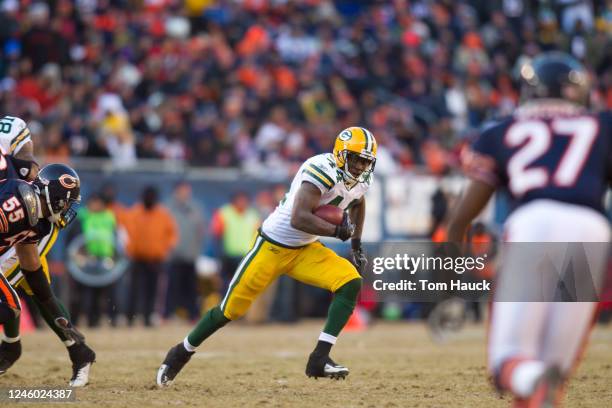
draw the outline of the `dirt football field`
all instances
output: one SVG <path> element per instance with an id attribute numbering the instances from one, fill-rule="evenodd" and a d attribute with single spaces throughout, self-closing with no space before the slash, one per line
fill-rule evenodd
<path id="1" fill-rule="evenodd" d="M 318 335 L 322 323 L 316 320 L 294 325 L 251 326 L 236 324 L 227 327 L 201 348 L 170 388 L 158 389 L 154 384 L 156 371 L 168 348 L 183 338 L 188 329 L 187 325 L 169 324 L 153 329 L 107 329 L 85 330 L 89 342 L 97 352 L 97 363 L 93 366 L 90 385 L 76 392 L 77 401 L 69 404 L 52 404 L 85 407 L 308 407 L 503 407 L 509 405 L 509 399 L 500 399 L 492 390 L 485 377 L 484 327 L 478 326 L 468 327 L 443 347 L 432 343 L 424 326 L 417 324 L 377 324 L 364 332 L 343 334 L 331 356 L 352 370 L 346 381 L 307 379 L 303 373 L 307 357 Z M 0 378 L 0 390 L 15 387 L 61 387 L 66 385 L 70 372 L 67 352 L 49 330 L 24 335 L 24 353 L 19 362 L 5 375 Z M 564 407 L 612 407 L 612 327 L 600 328 L 592 334 L 589 350 L 572 383 Z M 20 403 L 13 405 L 41 407 L 40 403 Z M 0 406 L 12 406 L 3 400 Z"/>

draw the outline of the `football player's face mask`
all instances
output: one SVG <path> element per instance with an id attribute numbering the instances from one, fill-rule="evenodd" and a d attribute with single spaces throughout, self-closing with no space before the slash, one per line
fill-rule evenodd
<path id="1" fill-rule="evenodd" d="M 47 188 L 42 190 L 42 197 L 43 197 L 50 215 L 46 218 L 60 228 L 65 228 L 75 219 L 77 214 L 76 207 L 81 201 L 80 194 L 76 197 L 70 197 L 66 199 L 54 200 L 53 199 Z"/>
<path id="2" fill-rule="evenodd" d="M 337 136 L 334 147 L 334 156 L 336 163 L 342 174 L 345 183 L 351 188 L 358 183 L 367 181 L 371 176 L 374 170 L 376 159 L 377 144 L 371 132 L 364 128 L 358 127 L 351 127 L 344 130 Z"/>
<path id="3" fill-rule="evenodd" d="M 64 228 L 68 226 L 77 216 L 77 212 L 75 207 L 80 203 L 80 196 L 78 200 L 70 201 L 65 208 L 62 213 L 59 214 L 56 218 L 55 224 L 60 228 Z"/>
<path id="4" fill-rule="evenodd" d="M 349 177 L 355 180 L 359 181 L 363 181 L 361 175 L 369 175 L 373 171 L 374 163 L 375 159 L 367 157 L 363 157 L 353 152 L 347 151 L 346 156 L 346 160 L 345 171 Z"/>

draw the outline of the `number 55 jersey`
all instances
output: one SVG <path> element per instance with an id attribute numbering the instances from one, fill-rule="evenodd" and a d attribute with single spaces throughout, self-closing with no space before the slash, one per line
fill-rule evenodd
<path id="1" fill-rule="evenodd" d="M 24 181 L 16 179 L 10 179 L 0 183 L 0 258 L 18 243 L 36 243 L 50 232 L 51 228 L 51 223 L 47 222 L 39 222 L 39 202 L 32 186 L 28 183 Z"/>
<path id="2" fill-rule="evenodd" d="M 612 115 L 609 111 L 597 114 L 587 112 L 584 108 L 562 100 L 541 100 L 525 104 L 518 108 L 513 116 L 486 128 L 475 141 L 471 149 L 466 150 L 462 157 L 465 170 L 470 177 L 496 187 L 505 188 L 510 194 L 513 209 L 534 200 L 545 199 L 588 207 L 604 213 L 603 200 L 609 182 L 612 178 Z"/>

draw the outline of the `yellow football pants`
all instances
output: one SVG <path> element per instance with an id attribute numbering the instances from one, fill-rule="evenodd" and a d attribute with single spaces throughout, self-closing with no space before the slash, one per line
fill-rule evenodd
<path id="1" fill-rule="evenodd" d="M 347 260 L 339 256 L 333 251 L 319 242 L 315 242 L 300 248 L 291 248 L 280 245 L 258 235 L 251 249 L 243 259 L 237 269 L 220 306 L 226 318 L 233 320 L 240 318 L 246 313 L 254 299 L 265 290 L 276 279 L 283 273 L 301 282 L 334 292 L 350 281 L 361 277 L 355 267 Z"/>

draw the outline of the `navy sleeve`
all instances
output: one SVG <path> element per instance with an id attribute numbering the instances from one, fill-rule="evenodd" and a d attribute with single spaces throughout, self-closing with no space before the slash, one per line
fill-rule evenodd
<path id="1" fill-rule="evenodd" d="M 501 167 L 499 163 L 500 155 L 499 151 L 501 125 L 498 124 L 484 127 L 471 145 L 462 152 L 461 160 L 464 173 L 471 178 L 485 183 L 497 188 L 502 184 L 505 178 Z"/>
<path id="2" fill-rule="evenodd" d="M 41 219 L 35 226 L 30 229 L 33 234 L 31 234 L 22 242 L 25 243 L 37 244 L 41 241 L 43 237 L 50 233 L 51 229 L 51 223 L 45 219 Z"/>
<path id="3" fill-rule="evenodd" d="M 612 111 L 604 111 L 599 114 L 599 124 L 600 132 L 603 132 L 600 136 L 604 138 L 606 149 L 607 147 L 607 166 L 606 173 L 608 185 L 612 185 Z"/>

